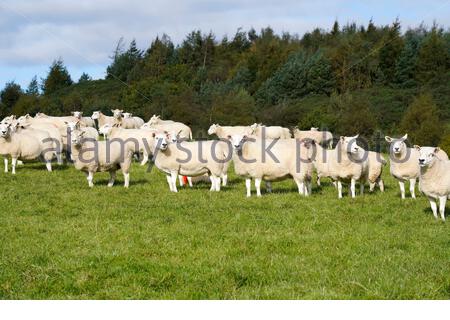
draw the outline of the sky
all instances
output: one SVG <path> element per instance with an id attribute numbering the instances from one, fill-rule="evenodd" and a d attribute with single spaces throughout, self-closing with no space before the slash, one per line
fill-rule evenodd
<path id="1" fill-rule="evenodd" d="M 55 59 L 62 58 L 75 82 L 84 71 L 96 79 L 103 78 L 113 50 L 121 36 L 127 42 L 136 39 L 139 47 L 145 49 L 157 35 L 168 34 L 177 45 L 190 31 L 199 29 L 206 33 L 212 31 L 218 39 L 226 35 L 232 36 L 239 27 L 247 30 L 252 27 L 257 30 L 269 26 L 279 33 L 286 31 L 301 35 L 317 27 L 330 29 L 334 21 L 338 20 L 341 25 L 350 22 L 366 25 L 371 18 L 377 24 L 389 24 L 398 17 L 404 29 L 417 26 L 422 22 L 429 26 L 435 21 L 446 29 L 450 27 L 450 0 L 430 0 L 424 1 L 408 0 L 349 1 L 323 0 L 319 1 L 303 0 L 186 0 L 182 1 L 166 0 L 76 0 L 0 0 L 0 89 L 6 82 L 14 81 L 25 88 L 33 76 L 37 75 L 38 79 L 46 76 L 49 66 Z"/>

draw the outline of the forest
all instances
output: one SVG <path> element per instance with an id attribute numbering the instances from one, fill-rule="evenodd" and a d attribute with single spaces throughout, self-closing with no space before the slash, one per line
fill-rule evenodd
<path id="1" fill-rule="evenodd" d="M 72 79 L 61 57 L 54 60 L 45 78 L 33 77 L 26 89 L 13 82 L 7 83 L 0 93 L 0 115 L 45 113 L 53 115 L 66 115 L 75 110 L 80 110 L 90 116 L 94 110 L 101 110 L 107 114 L 114 108 L 120 108 L 148 120 L 153 114 L 160 114 L 164 118 L 180 121 L 192 127 L 195 138 L 207 137 L 206 131 L 212 122 L 227 125 L 244 125 L 259 122 L 269 125 L 304 128 L 317 127 L 325 128 L 337 135 L 351 135 L 359 133 L 370 142 L 383 135 L 402 135 L 407 132 L 411 144 L 440 145 L 450 153 L 450 31 L 435 23 L 431 26 L 422 25 L 404 30 L 398 20 L 388 25 L 377 25 L 371 20 L 366 26 L 349 23 L 341 26 L 337 21 L 328 29 L 317 28 L 301 36 L 291 33 L 276 34 L 269 26 L 259 31 L 238 29 L 233 36 L 218 37 L 211 32 L 207 33 L 197 30 L 190 32 L 180 44 L 174 44 L 167 34 L 154 38 L 145 50 L 140 50 L 135 40 L 128 42 L 121 38 L 113 49 L 105 79 L 95 80 L 85 73 L 78 80 Z"/>

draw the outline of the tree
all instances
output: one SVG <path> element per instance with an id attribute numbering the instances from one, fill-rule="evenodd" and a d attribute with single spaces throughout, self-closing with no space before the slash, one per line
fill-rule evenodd
<path id="1" fill-rule="evenodd" d="M 12 109 L 19 99 L 23 93 L 23 92 L 20 86 L 13 81 L 6 83 L 5 87 L 4 88 L 0 93 L 0 100 L 3 106 L 3 108 L 1 111 L 2 116 L 4 116 L 10 113 Z"/>
<path id="2" fill-rule="evenodd" d="M 63 88 L 70 86 L 73 82 L 67 69 L 64 65 L 63 61 L 60 57 L 60 59 L 54 61 L 50 67 L 47 77 L 43 80 L 43 84 L 42 89 L 45 95 L 51 94 Z"/>
<path id="3" fill-rule="evenodd" d="M 92 80 L 92 79 L 87 73 L 83 72 L 78 81 L 78 83 L 84 83 Z"/>
<path id="4" fill-rule="evenodd" d="M 27 88 L 26 93 L 29 95 L 35 95 L 35 96 L 39 95 L 39 86 L 36 75 L 34 76 L 30 82 Z"/>
<path id="5" fill-rule="evenodd" d="M 407 110 L 400 124 L 400 131 L 407 133 L 412 144 L 435 146 L 439 145 L 444 128 L 444 126 L 439 116 L 439 111 L 430 93 L 424 93 L 415 98 Z"/>
<path id="6" fill-rule="evenodd" d="M 379 56 L 379 64 L 385 83 L 390 83 L 393 81 L 395 74 L 395 67 L 404 45 L 403 40 L 400 33 L 400 23 L 397 19 L 392 25 L 389 29 L 386 37 L 384 41 L 384 46 L 380 49 Z"/>
<path id="7" fill-rule="evenodd" d="M 429 34 L 424 40 L 419 50 L 417 66 L 417 78 L 422 84 L 438 77 L 446 71 L 450 66 L 450 54 L 442 34 L 442 30 L 435 25 Z"/>
<path id="8" fill-rule="evenodd" d="M 130 43 L 129 47 L 127 51 L 123 51 L 123 37 L 118 42 L 116 48 L 112 57 L 112 63 L 107 68 L 107 79 L 115 79 L 124 82 L 128 81 L 129 75 L 137 63 L 141 60 L 142 56 L 142 51 L 137 48 L 136 40 L 135 42 L 134 38 Z"/>
<path id="9" fill-rule="evenodd" d="M 410 30 L 406 33 L 405 38 L 405 44 L 401 53 L 400 54 L 395 66 L 395 72 L 393 80 L 394 83 L 401 87 L 412 87 L 416 85 L 416 81 L 415 79 L 417 68 L 417 63 L 419 47 L 421 41 L 419 37 L 416 33 Z"/>

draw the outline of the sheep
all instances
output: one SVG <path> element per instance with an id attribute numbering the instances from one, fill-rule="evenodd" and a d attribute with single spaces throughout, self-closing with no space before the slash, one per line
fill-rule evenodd
<path id="1" fill-rule="evenodd" d="M 294 138 L 302 140 L 308 139 L 313 140 L 318 143 L 328 147 L 330 149 L 332 149 L 333 145 L 333 136 L 331 132 L 327 131 L 320 131 L 316 128 L 312 127 L 311 130 L 299 130 L 296 126 L 293 131 Z"/>
<path id="2" fill-rule="evenodd" d="M 261 138 L 272 139 L 289 139 L 291 138 L 291 134 L 289 129 L 288 128 L 284 128 L 280 126 L 270 126 L 268 127 L 261 124 L 254 123 L 254 124 L 250 126 L 251 130 L 252 130 L 251 135 L 254 135 Z"/>
<path id="3" fill-rule="evenodd" d="M 361 156 L 361 154 L 366 152 L 355 142 L 359 135 L 352 137 L 341 136 L 339 141 L 335 148 L 336 149 L 328 150 L 324 149 L 317 143 L 313 140 L 305 140 L 315 146 L 312 150 L 313 154 L 310 156 L 319 177 L 326 176 L 337 182 L 338 198 L 342 198 L 342 181 L 350 181 L 350 189 L 352 198 L 355 198 L 356 194 L 356 182 L 360 181 L 361 194 L 364 190 L 364 182 L 367 176 L 368 170 L 367 156 Z"/>
<path id="4" fill-rule="evenodd" d="M 45 140 L 41 141 L 38 137 L 35 136 L 36 132 L 25 133 L 23 132 L 13 132 L 12 125 L 3 123 L 4 124 L 0 124 L 0 155 L 4 156 L 6 160 L 9 155 L 12 159 L 12 174 L 16 173 L 16 167 L 18 159 L 23 160 L 34 160 L 42 157 L 45 163 L 47 169 L 50 173 L 52 170 L 51 161 L 54 156 L 54 149 L 51 140 Z M 5 160 L 5 164 L 7 167 L 7 163 Z"/>
<path id="5" fill-rule="evenodd" d="M 135 124 L 135 128 L 137 129 L 142 127 L 142 124 L 143 126 L 145 122 L 142 118 L 135 116 L 133 116 L 132 113 L 123 113 L 123 117 L 126 119 L 130 118 L 134 120 Z"/>
<path id="6" fill-rule="evenodd" d="M 251 179 L 254 179 L 257 196 L 261 196 L 260 186 L 262 179 L 269 182 L 283 180 L 289 177 L 293 178 L 297 185 L 299 194 L 307 196 L 311 193 L 312 164 L 307 155 L 308 153 L 305 142 L 293 139 L 281 139 L 273 140 L 263 139 L 236 134 L 228 137 L 233 147 L 233 159 L 235 174 L 246 177 L 246 193 L 247 197 L 251 197 Z M 270 153 L 266 152 L 270 148 Z"/>
<path id="7" fill-rule="evenodd" d="M 62 157 L 62 153 L 65 149 L 64 148 L 64 139 L 65 131 L 62 135 L 61 131 L 57 125 L 51 122 L 46 121 L 42 121 L 38 119 L 33 118 L 27 114 L 27 115 L 19 117 L 17 120 L 18 125 L 27 127 L 30 129 L 34 129 L 46 131 L 50 136 L 56 146 L 56 152 L 57 162 L 59 165 L 63 163 Z"/>
<path id="8" fill-rule="evenodd" d="M 439 210 L 442 221 L 445 221 L 445 208 L 447 199 L 450 199 L 450 161 L 440 159 L 438 155 L 442 150 L 438 147 L 426 147 L 414 146 L 419 154 L 418 161 L 420 169 L 419 178 L 419 190 L 428 197 L 433 214 L 436 219 L 438 219 L 437 210 L 437 200 L 439 200 Z"/>
<path id="9" fill-rule="evenodd" d="M 106 124 L 100 128 L 100 133 L 107 137 L 111 140 L 115 139 L 119 139 L 130 145 L 134 153 L 143 153 L 143 158 L 140 165 L 145 165 L 148 161 L 149 156 L 153 143 L 153 138 L 152 133 L 156 132 L 156 130 L 142 129 L 125 129 L 115 125 Z"/>
<path id="10" fill-rule="evenodd" d="M 151 125 L 156 125 L 171 124 L 175 123 L 174 121 L 170 120 L 162 120 L 159 115 L 153 115 L 148 122 L 150 126 Z"/>
<path id="11" fill-rule="evenodd" d="M 88 117 L 83 117 L 83 112 L 79 111 L 73 111 L 75 112 L 71 112 L 72 116 L 79 120 L 81 125 L 82 126 L 95 128 L 95 122 L 92 118 Z"/>
<path id="12" fill-rule="evenodd" d="M 163 124 L 150 124 L 150 122 L 148 122 L 141 126 L 142 129 L 151 129 L 159 131 L 176 132 L 179 138 L 186 140 L 192 140 L 192 132 L 190 128 L 186 125 L 180 122 L 176 122 Z"/>
<path id="13" fill-rule="evenodd" d="M 230 136 L 236 135 L 247 136 L 251 135 L 253 130 L 252 130 L 250 126 L 221 126 L 218 124 L 212 124 L 208 130 L 208 134 L 211 135 L 215 134 L 215 135 L 221 139 L 226 139 Z"/>
<path id="14" fill-rule="evenodd" d="M 12 115 L 8 116 L 3 119 L 2 120 L 0 123 L 4 123 L 7 124 L 12 123 L 15 119 L 16 121 L 16 117 L 15 115 Z"/>
<path id="15" fill-rule="evenodd" d="M 183 141 L 175 143 L 170 142 L 169 134 L 165 133 L 152 133 L 155 139 L 153 159 L 156 167 L 167 175 L 167 181 L 171 192 L 178 192 L 176 184 L 177 176 L 180 174 L 186 176 L 198 176 L 207 173 L 210 175 L 211 185 L 210 191 L 220 191 L 220 177 L 224 172 L 224 164 L 232 158 L 229 155 L 227 142 L 221 141 L 199 141 L 193 142 Z"/>
<path id="16" fill-rule="evenodd" d="M 84 137 L 87 138 L 95 140 L 99 140 L 99 134 L 97 130 L 95 128 L 91 127 L 82 127 L 81 121 L 79 120 L 77 121 L 65 122 L 67 126 L 69 132 L 71 132 L 75 130 L 80 130 L 84 132 L 85 132 Z"/>
<path id="17" fill-rule="evenodd" d="M 60 116 L 62 117 L 49 116 L 43 113 L 39 112 L 35 115 L 35 119 L 40 119 L 45 121 L 49 121 L 54 123 L 58 125 L 58 126 L 65 127 L 64 124 L 65 121 L 74 121 L 77 119 L 73 116 Z"/>
<path id="18" fill-rule="evenodd" d="M 136 126 L 136 123 L 133 118 L 128 118 L 120 117 L 115 119 L 115 125 L 116 125 L 125 129 L 138 129 L 140 128 Z"/>
<path id="19" fill-rule="evenodd" d="M 372 151 L 368 151 L 368 170 L 367 179 L 369 183 L 370 188 L 370 192 L 373 192 L 376 185 L 378 184 L 381 192 L 384 192 L 384 182 L 382 178 L 382 174 L 383 168 L 387 163 L 387 162 L 381 153 L 376 152 Z"/>
<path id="20" fill-rule="evenodd" d="M 89 187 L 94 187 L 93 178 L 95 172 L 103 172 L 108 171 L 110 174 L 110 178 L 108 183 L 108 187 L 112 187 L 114 184 L 117 170 L 121 169 L 124 177 L 124 187 L 128 189 L 130 180 L 130 170 L 133 152 L 129 144 L 116 143 L 112 141 L 94 141 L 84 138 L 85 131 L 75 130 L 71 133 L 71 149 L 72 159 L 74 162 L 74 167 L 78 170 L 85 172 L 88 182 Z"/>
<path id="21" fill-rule="evenodd" d="M 409 180 L 411 197 L 414 199 L 416 198 L 415 189 L 416 182 L 419 177 L 420 171 L 419 162 L 418 164 L 419 152 L 413 148 L 408 148 L 405 142 L 407 140 L 408 134 L 406 134 L 402 137 L 397 139 L 389 136 L 385 136 L 385 140 L 390 144 L 390 172 L 393 177 L 398 180 L 402 199 L 405 199 L 405 181 Z M 445 160 L 449 158 L 441 149 L 436 156 L 442 160 Z"/>
<path id="22" fill-rule="evenodd" d="M 104 115 L 101 111 L 94 111 L 91 117 L 91 119 L 99 121 L 98 122 L 98 128 L 99 128 L 106 124 L 111 124 L 112 126 L 115 122 L 115 121 L 114 117 Z"/>

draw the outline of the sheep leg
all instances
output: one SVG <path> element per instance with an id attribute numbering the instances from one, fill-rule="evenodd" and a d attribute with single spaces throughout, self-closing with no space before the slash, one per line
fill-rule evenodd
<path id="1" fill-rule="evenodd" d="M 260 190 L 261 184 L 261 179 L 259 178 L 255 178 L 255 186 L 257 194 L 257 197 L 261 197 L 261 188 Z"/>
<path id="2" fill-rule="evenodd" d="M 16 170 L 15 170 L 17 163 L 17 158 L 12 158 L 12 174 L 16 174 Z"/>
<path id="3" fill-rule="evenodd" d="M 399 181 L 399 183 L 401 194 L 401 198 L 404 199 L 405 199 L 405 186 L 403 181 Z"/>
<path id="4" fill-rule="evenodd" d="M 305 191 L 304 182 L 298 179 L 294 179 L 295 183 L 296 182 L 298 189 L 298 191 L 300 195 L 304 195 L 305 193 Z"/>
<path id="5" fill-rule="evenodd" d="M 317 175 L 317 185 L 320 186 L 321 186 L 321 179 L 320 175 Z"/>
<path id="6" fill-rule="evenodd" d="M 220 190 L 220 177 L 214 177 L 215 181 L 215 191 L 219 192 Z"/>
<path id="7" fill-rule="evenodd" d="M 166 175 L 166 179 L 169 186 L 170 191 L 172 192 L 173 190 L 172 186 L 171 177 L 170 175 Z"/>
<path id="8" fill-rule="evenodd" d="M 354 198 L 355 198 L 356 194 L 356 181 L 353 177 L 351 180 L 350 190 L 351 192 L 351 197 Z"/>
<path id="9" fill-rule="evenodd" d="M 251 179 L 246 179 L 246 196 L 249 197 L 251 196 Z"/>
<path id="10" fill-rule="evenodd" d="M 415 189 L 416 179 L 410 179 L 410 192 L 413 199 L 415 199 L 416 198 L 415 193 Z"/>
<path id="11" fill-rule="evenodd" d="M 48 171 L 48 172 L 52 172 L 52 170 L 51 161 L 47 161 L 46 163 L 46 167 Z"/>
<path id="12" fill-rule="evenodd" d="M 94 172 L 90 171 L 89 170 L 87 178 L 89 187 L 93 188 L 92 187 L 94 186 L 93 181 L 93 173 Z"/>
<path id="13" fill-rule="evenodd" d="M 192 177 L 187 177 L 188 183 L 190 188 L 194 187 L 193 186 Z"/>
<path id="14" fill-rule="evenodd" d="M 429 196 L 429 200 L 432 211 L 435 218 L 438 219 L 437 210 L 437 204 L 435 199 L 430 197 Z"/>
<path id="15" fill-rule="evenodd" d="M 58 165 L 62 165 L 63 164 L 62 153 L 60 152 L 56 152 L 57 163 Z"/>
<path id="16" fill-rule="evenodd" d="M 266 192 L 268 193 L 272 193 L 272 185 L 270 181 L 265 181 L 266 188 Z"/>
<path id="17" fill-rule="evenodd" d="M 211 175 L 209 176 L 211 183 L 210 191 L 214 191 L 215 189 L 215 180 L 213 176 Z"/>
<path id="18" fill-rule="evenodd" d="M 342 197 L 342 182 L 338 180 L 337 182 L 338 194 L 338 198 L 341 199 Z"/>
<path id="19" fill-rule="evenodd" d="M 384 192 L 384 182 L 381 178 L 378 183 L 379 187 L 381 192 Z"/>
<path id="20" fill-rule="evenodd" d="M 115 171 L 111 171 L 109 172 L 110 174 L 110 178 L 108 183 L 108 187 L 112 187 L 114 184 L 116 176 L 116 172 Z"/>
<path id="21" fill-rule="evenodd" d="M 312 193 L 312 181 L 308 181 L 306 184 L 307 193 L 309 193 L 306 195 L 311 195 Z"/>
<path id="22" fill-rule="evenodd" d="M 181 175 L 178 176 L 179 182 L 180 187 L 184 186 L 183 176 Z"/>
<path id="23" fill-rule="evenodd" d="M 141 166 L 145 165 L 148 161 L 149 156 L 148 155 L 146 152 L 143 152 L 143 158 L 140 164 Z"/>
<path id="24" fill-rule="evenodd" d="M 173 192 L 178 192 L 177 189 L 176 183 L 178 174 L 177 172 L 171 172 L 171 180 Z"/>
<path id="25" fill-rule="evenodd" d="M 4 167 L 5 165 L 4 172 L 7 173 L 8 173 L 8 158 L 5 157 L 4 160 Z"/>
<path id="26" fill-rule="evenodd" d="M 130 176 L 129 172 L 123 172 L 124 180 L 124 187 L 127 188 L 129 187 Z"/>
<path id="27" fill-rule="evenodd" d="M 373 192 L 375 188 L 376 184 L 375 182 L 369 182 L 369 192 Z"/>
<path id="28" fill-rule="evenodd" d="M 440 215 L 442 220 L 445 221 L 445 210 L 447 198 L 447 196 L 441 196 L 440 199 Z"/>
<path id="29" fill-rule="evenodd" d="M 228 177 L 227 174 L 223 174 L 222 177 L 222 186 L 226 186 L 227 185 L 227 181 Z"/>

